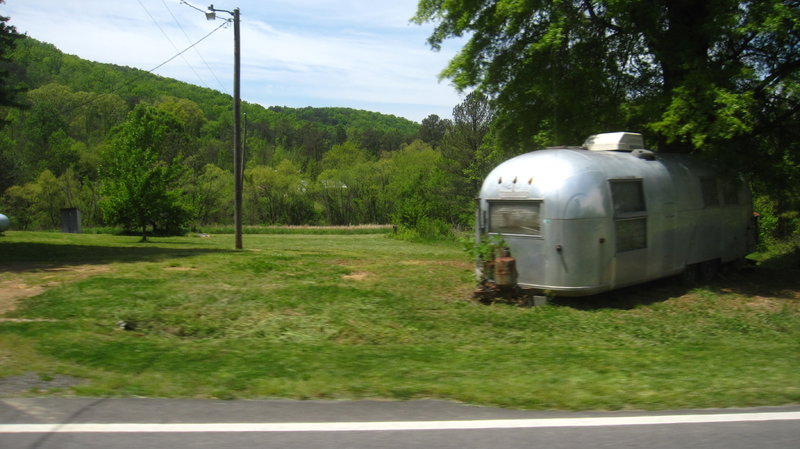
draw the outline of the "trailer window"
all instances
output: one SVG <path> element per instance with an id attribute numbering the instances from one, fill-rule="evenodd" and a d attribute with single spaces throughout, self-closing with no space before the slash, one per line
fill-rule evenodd
<path id="1" fill-rule="evenodd" d="M 489 231 L 493 233 L 514 234 L 539 236 L 541 232 L 540 219 L 540 211 L 541 201 L 491 201 L 489 204 Z"/>
<path id="2" fill-rule="evenodd" d="M 647 247 L 647 212 L 642 183 L 641 179 L 610 180 L 610 186 L 614 211 L 614 221 L 616 241 L 616 253 L 645 248 Z"/>
<path id="3" fill-rule="evenodd" d="M 632 180 L 611 180 L 610 184 L 613 202 L 614 206 L 615 216 L 622 214 L 629 213 L 642 212 L 646 211 L 641 179 L 634 179 Z"/>

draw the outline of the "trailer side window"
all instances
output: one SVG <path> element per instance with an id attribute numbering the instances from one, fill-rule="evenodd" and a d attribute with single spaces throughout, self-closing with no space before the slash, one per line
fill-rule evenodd
<path id="1" fill-rule="evenodd" d="M 629 213 L 644 212 L 646 209 L 642 186 L 642 181 L 639 179 L 631 180 L 611 180 L 610 184 L 614 206 L 615 216 L 622 214 Z"/>
<path id="2" fill-rule="evenodd" d="M 540 214 L 541 201 L 489 201 L 489 232 L 494 233 L 527 235 L 536 236 L 541 235 Z"/>
<path id="3" fill-rule="evenodd" d="M 717 206 L 720 204 L 717 186 L 716 178 L 701 178 L 701 189 L 703 197 L 704 207 L 708 207 Z"/>
<path id="4" fill-rule="evenodd" d="M 647 213 L 641 178 L 627 180 L 611 180 L 610 185 L 614 210 L 616 252 L 622 252 L 645 248 L 647 247 Z"/>

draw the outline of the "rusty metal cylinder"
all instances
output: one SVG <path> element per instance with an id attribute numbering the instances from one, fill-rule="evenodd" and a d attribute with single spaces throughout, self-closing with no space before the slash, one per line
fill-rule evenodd
<path id="1" fill-rule="evenodd" d="M 514 287 L 517 283 L 517 279 L 516 260 L 511 256 L 509 248 L 503 248 L 502 255 L 496 258 L 494 266 L 495 276 L 494 280 L 497 286 L 502 287 Z"/>

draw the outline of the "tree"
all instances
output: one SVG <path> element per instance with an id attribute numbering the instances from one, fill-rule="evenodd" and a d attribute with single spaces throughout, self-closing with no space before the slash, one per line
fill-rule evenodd
<path id="1" fill-rule="evenodd" d="M 81 189 L 79 193 L 79 203 L 81 211 L 81 217 L 83 225 L 94 226 L 106 225 L 102 216 L 101 205 L 101 191 L 102 189 L 101 182 L 84 178 L 81 184 Z"/>
<path id="2" fill-rule="evenodd" d="M 23 186 L 12 186 L 5 190 L 2 203 L 7 213 L 17 228 L 21 230 L 25 230 L 39 219 L 41 212 L 37 206 L 40 193 L 39 184 L 32 183 L 27 183 Z"/>
<path id="3" fill-rule="evenodd" d="M 284 159 L 274 168 L 267 166 L 259 165 L 246 169 L 244 175 L 245 179 L 244 202 L 248 205 L 246 221 L 252 224 L 277 224 L 296 225 L 309 223 L 314 221 L 316 215 L 313 204 L 307 191 L 310 183 L 303 176 L 299 168 L 289 160 Z"/>
<path id="4" fill-rule="evenodd" d="M 315 194 L 323 208 L 328 223 L 338 225 L 369 223 L 386 223 L 389 218 L 389 205 L 396 201 L 386 196 L 385 189 L 388 182 L 387 160 L 372 160 L 367 152 L 351 142 L 336 146 L 324 156 L 323 163 L 325 168 L 318 177 L 315 187 Z"/>
<path id="5" fill-rule="evenodd" d="M 492 125 L 503 143 L 526 149 L 555 144 L 579 144 L 590 134 L 612 130 L 641 131 L 649 146 L 661 151 L 698 153 L 731 170 L 745 174 L 758 191 L 769 194 L 782 213 L 800 208 L 800 191 L 792 186 L 800 184 L 800 4 L 795 0 L 547 0 L 420 0 L 415 22 L 437 22 L 428 42 L 436 50 L 446 38 L 468 35 L 470 40 L 441 73 L 460 89 L 474 88 L 490 97 L 497 117 Z"/>
<path id="6" fill-rule="evenodd" d="M 445 134 L 452 125 L 452 121 L 447 119 L 441 119 L 437 114 L 432 114 L 422 120 L 419 131 L 420 139 L 430 145 L 434 148 L 438 148 L 441 141 Z"/>
<path id="7" fill-rule="evenodd" d="M 11 64 L 11 52 L 16 45 L 17 40 L 23 37 L 16 32 L 16 27 L 7 25 L 8 17 L 0 16 L 0 106 L 8 106 L 19 107 L 20 103 L 17 97 L 22 90 L 22 88 L 12 76 L 9 67 Z M 0 4 L 4 3 L 4 0 L 0 0 Z M 0 120 L 0 124 L 4 123 Z"/>
<path id="8" fill-rule="evenodd" d="M 192 137 L 199 137 L 200 131 L 207 120 L 201 108 L 196 102 L 183 98 L 178 98 L 171 96 L 162 96 L 158 103 L 158 107 L 173 114 L 177 118 L 184 124 L 184 131 Z"/>
<path id="9" fill-rule="evenodd" d="M 70 125 L 72 137 L 85 142 L 89 145 L 95 145 L 103 141 L 113 127 L 124 121 L 129 110 L 122 98 L 115 94 L 101 94 L 90 92 L 75 92 L 74 99 L 76 103 Z"/>
<path id="10" fill-rule="evenodd" d="M 225 171 L 213 164 L 207 164 L 204 168 L 191 187 L 191 194 L 197 214 L 197 218 L 200 224 L 218 224 L 230 219 L 232 214 L 233 178 L 232 173 Z"/>
<path id="11" fill-rule="evenodd" d="M 370 157 L 369 153 L 361 148 L 356 143 L 347 141 L 339 145 L 335 145 L 323 155 L 322 162 L 322 169 L 345 169 L 351 167 L 356 164 L 368 161 Z"/>
<path id="12" fill-rule="evenodd" d="M 470 34 L 470 40 L 442 73 L 461 89 L 475 87 L 493 98 L 504 135 L 522 143 L 572 143 L 602 129 L 641 128 L 655 138 L 661 150 L 675 151 L 710 150 L 715 146 L 768 126 L 788 126 L 790 119 L 796 121 L 800 105 L 798 86 L 800 35 L 800 9 L 795 1 L 769 0 L 721 0 L 705 2 L 690 0 L 526 0 L 420 0 L 415 20 L 438 22 L 428 42 L 437 49 L 446 38 Z"/>
<path id="13" fill-rule="evenodd" d="M 60 182 L 50 170 L 45 169 L 41 172 L 36 181 L 38 186 L 37 193 L 37 207 L 41 210 L 44 221 L 43 225 L 47 228 L 58 228 L 60 221 L 60 209 L 66 206 L 66 198 Z"/>
<path id="14" fill-rule="evenodd" d="M 21 180 L 21 171 L 22 162 L 18 153 L 13 151 L 16 144 L 17 143 L 4 134 L 0 133 L 0 191 L 3 191 Z"/>
<path id="15" fill-rule="evenodd" d="M 29 182 L 22 186 L 13 186 L 7 189 L 3 197 L 3 202 L 14 222 L 20 229 L 24 230 L 30 227 L 46 229 L 58 228 L 60 223 L 60 212 L 61 208 L 69 206 L 64 188 L 65 184 L 49 170 L 45 169 L 38 176 L 35 182 Z"/>
<path id="16" fill-rule="evenodd" d="M 442 200 L 442 194 L 446 181 L 444 174 L 440 169 L 441 154 L 419 139 L 403 147 L 388 157 L 390 179 L 385 192 L 393 201 L 394 209 L 391 217 L 394 224 L 398 225 L 402 234 L 410 234 L 409 237 L 435 238 L 449 234 L 450 227 L 446 220 L 450 212 L 447 208 L 447 203 Z"/>
<path id="17" fill-rule="evenodd" d="M 177 232 L 192 219 L 193 211 L 181 187 L 188 173 L 179 155 L 164 160 L 164 154 L 174 154 L 174 149 L 170 147 L 181 140 L 183 125 L 170 113 L 151 106 L 140 104 L 130 113 L 126 122 L 114 129 L 111 148 L 105 153 L 105 162 L 102 168 L 105 176 L 104 193 L 107 197 L 102 207 L 107 221 L 131 230 L 140 229 L 143 241 L 147 240 L 147 227 L 152 226 L 154 230 Z"/>
<path id="18" fill-rule="evenodd" d="M 452 124 L 448 129 L 440 145 L 442 156 L 440 163 L 441 169 L 448 177 L 449 181 L 442 201 L 448 204 L 448 208 L 452 213 L 448 220 L 454 224 L 466 224 L 474 220 L 474 199 L 478 192 L 485 176 L 495 163 L 500 162 L 494 156 L 503 147 L 491 145 L 488 137 L 494 116 L 487 97 L 479 92 L 472 92 L 459 104 L 454 107 Z"/>
<path id="19" fill-rule="evenodd" d="M 487 97 L 479 92 L 471 92 L 460 104 L 455 106 L 453 110 L 453 123 L 446 136 L 443 153 L 446 159 L 452 162 L 456 169 L 462 172 L 466 170 L 474 163 L 475 159 L 484 143 L 484 139 L 490 129 L 493 117 L 493 112 Z"/>

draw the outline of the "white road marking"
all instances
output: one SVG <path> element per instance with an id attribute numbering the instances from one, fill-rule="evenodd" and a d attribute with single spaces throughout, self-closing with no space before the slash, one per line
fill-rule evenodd
<path id="1" fill-rule="evenodd" d="M 518 419 L 436 421 L 330 422 L 280 423 L 63 423 L 41 424 L 0 424 L 0 434 L 7 433 L 159 433 L 262 432 L 308 432 L 446 430 L 517 429 L 538 428 L 615 426 L 689 424 L 800 420 L 800 412 L 767 412 L 761 413 L 700 414 L 649 416 Z"/>

